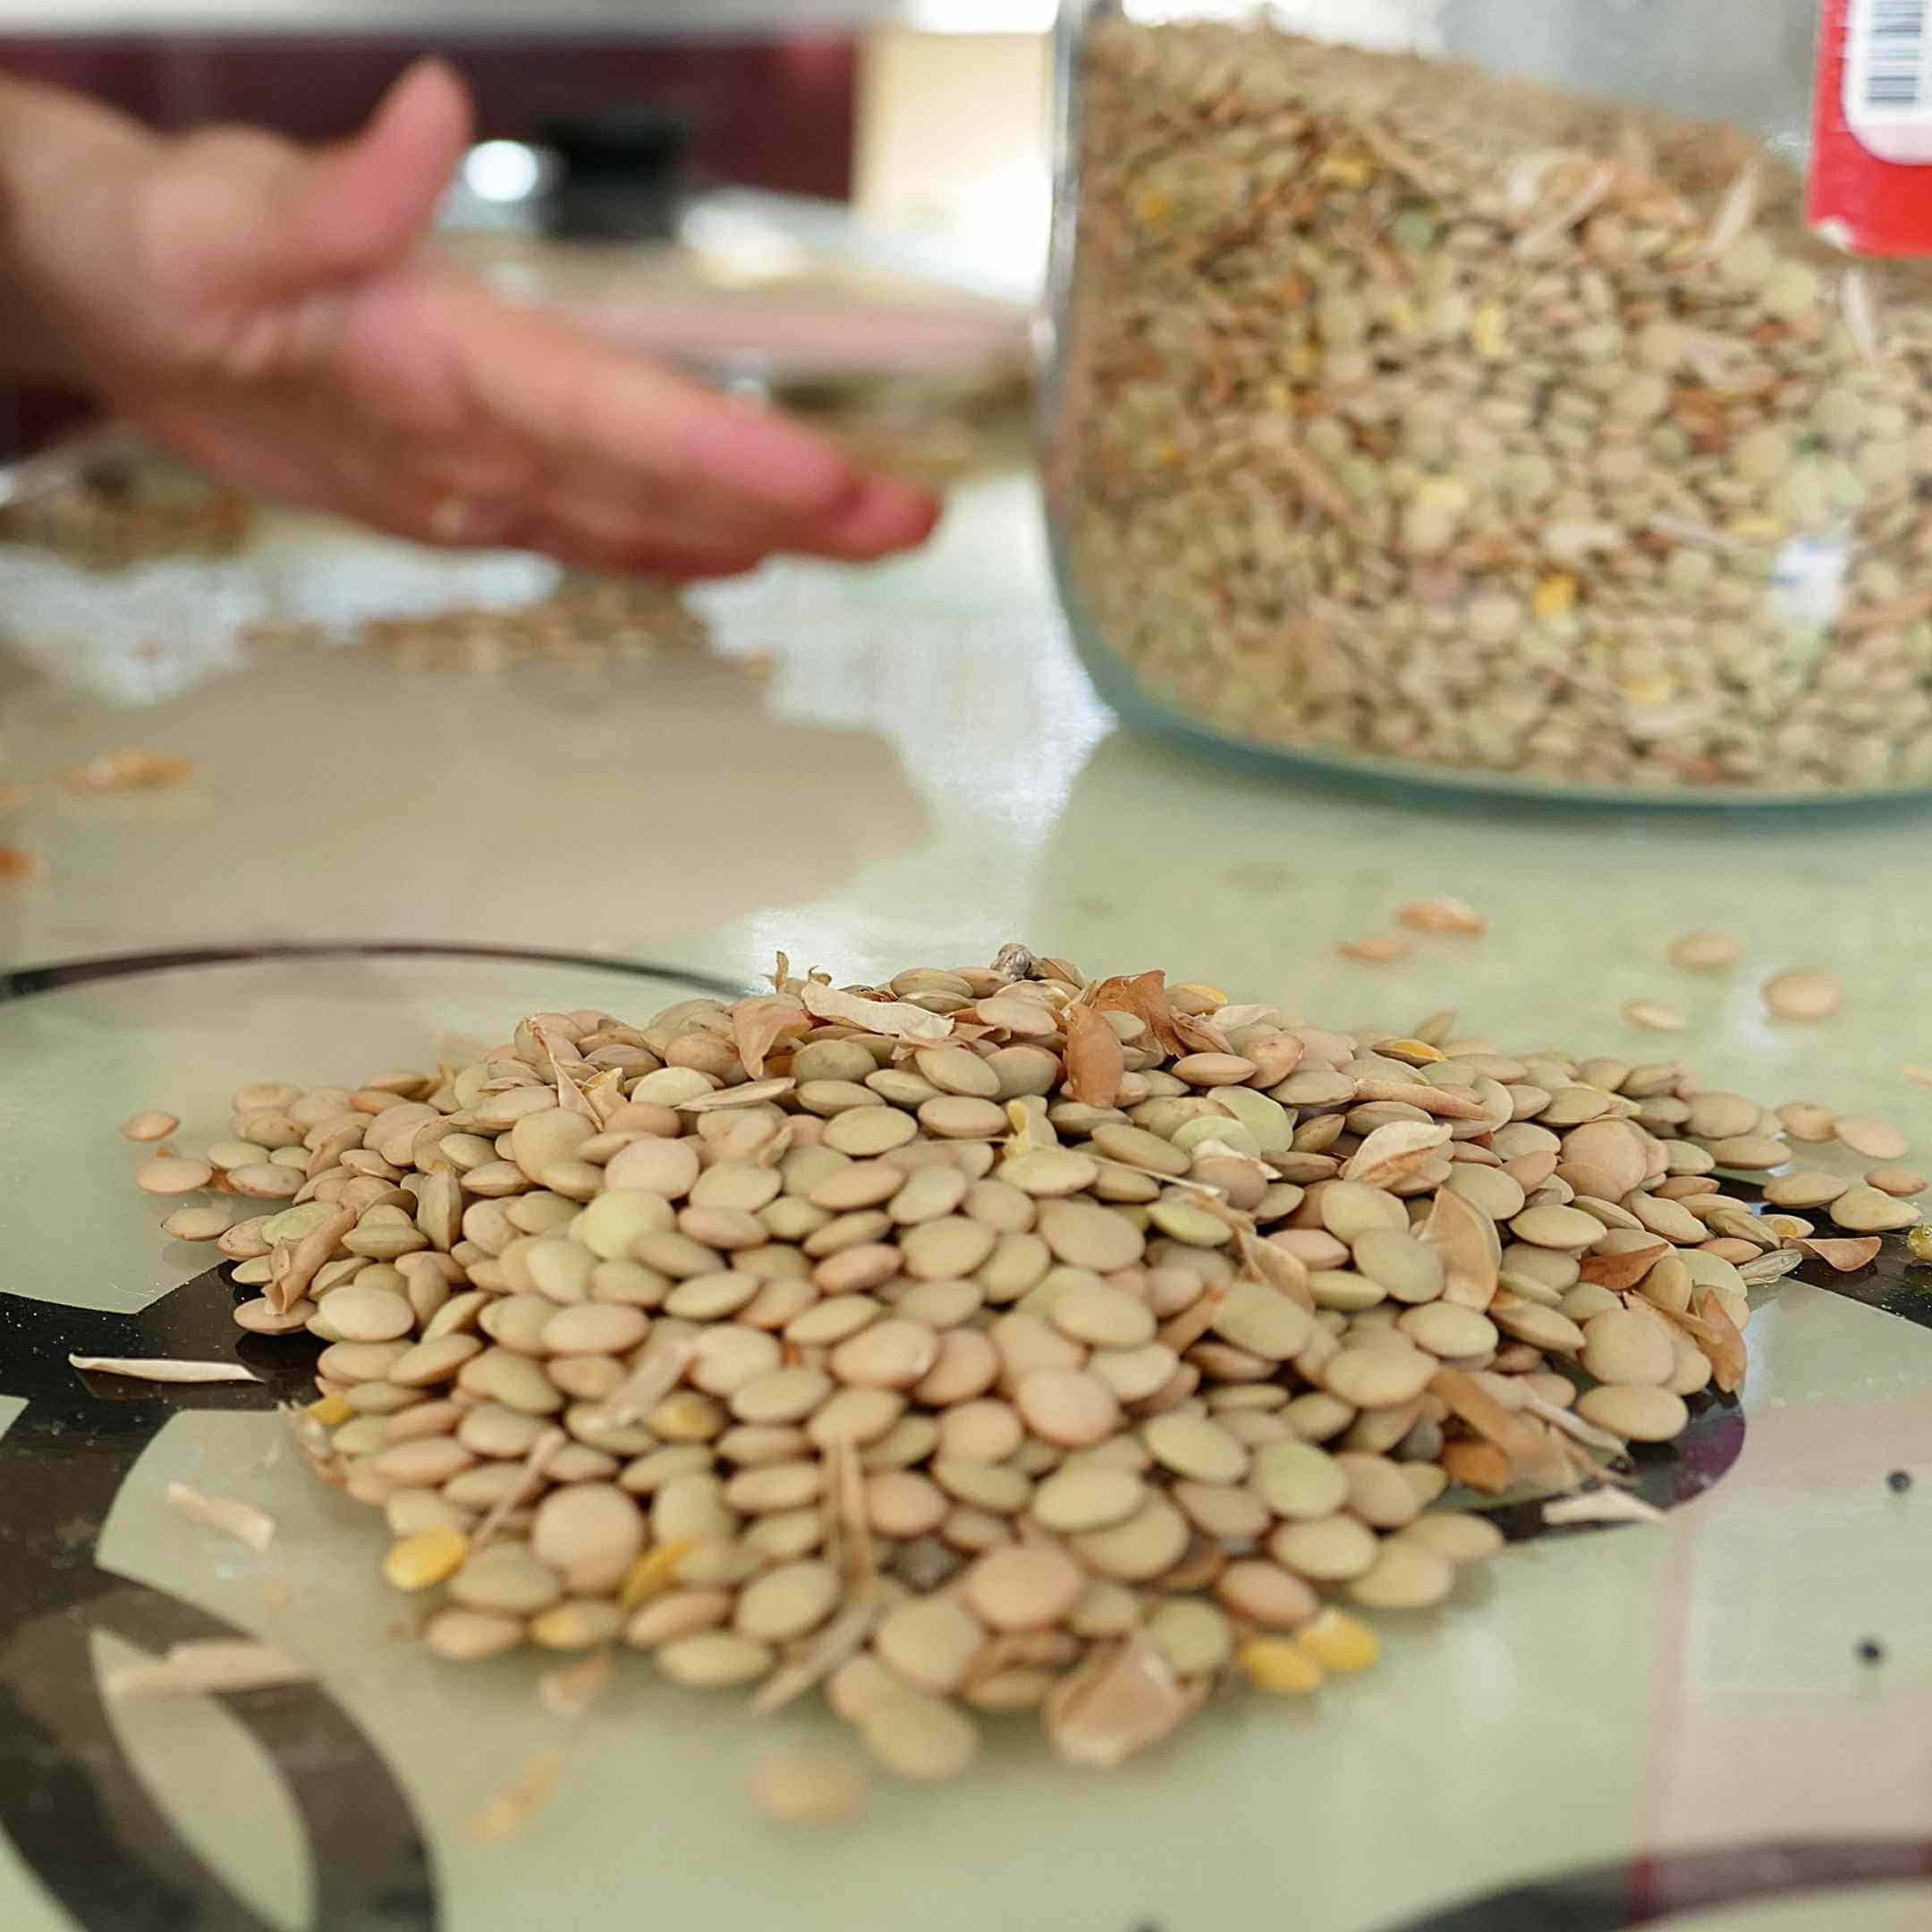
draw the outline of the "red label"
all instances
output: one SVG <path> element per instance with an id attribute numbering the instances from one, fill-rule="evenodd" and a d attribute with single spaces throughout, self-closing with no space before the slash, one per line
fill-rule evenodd
<path id="1" fill-rule="evenodd" d="M 1883 257 L 1932 255 L 1932 0 L 1821 0 L 1807 218 L 1824 238 L 1851 253 Z"/>

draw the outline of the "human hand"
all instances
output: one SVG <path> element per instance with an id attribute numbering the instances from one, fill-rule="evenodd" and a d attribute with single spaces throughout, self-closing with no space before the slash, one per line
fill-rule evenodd
<path id="1" fill-rule="evenodd" d="M 61 365 L 121 415 L 225 479 L 431 543 L 528 547 L 594 567 L 679 578 L 733 574 L 779 551 L 868 560 L 919 542 L 936 519 L 936 500 L 916 486 L 860 474 L 831 444 L 781 417 L 712 392 L 536 309 L 518 307 L 414 252 L 470 135 L 467 97 L 448 69 L 425 62 L 399 80 L 361 133 L 340 148 L 310 153 L 258 131 L 218 130 L 165 140 L 87 108 L 91 134 L 70 168 L 16 194 L 16 268 Z"/>

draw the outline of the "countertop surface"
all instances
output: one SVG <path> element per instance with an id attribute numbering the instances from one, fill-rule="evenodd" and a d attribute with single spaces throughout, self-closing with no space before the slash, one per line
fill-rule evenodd
<path id="1" fill-rule="evenodd" d="M 967 484 L 925 554 L 863 572 L 793 564 L 699 595 L 712 644 L 461 673 L 324 645 L 250 659 L 226 634 L 234 622 L 515 597 L 542 580 L 523 559 L 436 560 L 292 523 L 234 566 L 161 565 L 78 586 L 28 556 L 0 556 L 0 836 L 46 869 L 0 889 L 0 970 L 108 953 L 306 941 L 410 940 L 588 955 L 748 985 L 780 948 L 843 979 L 981 960 L 1012 939 L 1107 973 L 1158 966 L 1337 1025 L 1408 1025 L 1445 1006 L 1500 1044 L 1690 1062 L 1710 1084 L 1886 1116 L 1932 1153 L 1932 1094 L 1903 1072 L 1932 1062 L 1925 813 L 1754 817 L 1433 805 L 1240 775 L 1122 732 L 1083 682 L 1055 613 L 1031 480 L 999 474 Z M 380 1524 L 307 1479 L 267 1414 L 216 1407 L 152 1415 L 98 1536 L 98 1573 L 265 1634 L 317 1663 L 333 1724 L 358 1729 L 421 1835 L 411 1886 L 330 1889 L 330 1860 L 364 1856 L 327 1733 L 243 1726 L 200 1699 L 103 1728 L 55 1687 L 161 1628 L 132 1613 L 89 1631 L 0 1587 L 1 1922 L 12 1932 L 140 1928 L 690 1926 L 1333 1932 L 1667 1923 L 1686 1932 L 1905 1931 L 1932 1910 L 1932 1292 L 1893 1292 L 1889 1310 L 1817 1269 L 1761 1294 L 1733 1462 L 1664 1523 L 1540 1539 L 1500 1557 L 1482 1587 L 1390 1631 L 1385 1667 L 1303 1709 L 1248 1699 L 1111 1780 L 1074 1775 L 1018 1741 L 954 1790 L 895 1792 L 859 1826 L 803 1840 L 765 1825 L 741 1799 L 750 1722 L 632 1669 L 569 1741 L 557 1792 L 507 1843 L 473 1844 L 464 1823 L 555 1735 L 519 1663 L 456 1673 L 396 1640 L 374 1569 Z M 250 1075 L 330 1080 L 538 1004 L 649 1010 L 674 996 L 611 968 L 416 958 L 176 970 L 0 1000 L 0 1453 L 45 1391 L 5 1311 L 64 1307 L 77 1326 L 160 1309 L 205 1263 L 150 1228 L 112 1125 L 140 1105 L 167 1105 L 214 1136 L 227 1089 Z M 174 1476 L 262 1502 L 282 1524 L 269 1558 L 182 1528 L 156 1501 Z M 1425 937 L 1397 964 L 1360 964 L 1337 945 L 1391 930 L 1404 902 L 1451 894 L 1481 911 L 1482 938 Z M 193 762 L 184 784 L 84 798 L 47 781 L 89 758 L 130 749 Z M 1758 984 L 1799 966 L 1843 975 L 1843 1010 L 1809 1027 L 1770 1019 Z M 1707 926 L 1745 942 L 1734 973 L 1686 976 L 1664 956 L 1674 935 Z M 1682 1008 L 1684 1032 L 1643 1033 L 1619 1014 L 1640 996 Z"/>

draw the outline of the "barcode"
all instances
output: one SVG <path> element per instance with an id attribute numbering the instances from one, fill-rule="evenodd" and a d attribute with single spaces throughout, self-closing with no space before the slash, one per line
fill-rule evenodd
<path id="1" fill-rule="evenodd" d="M 1867 0 L 1862 26 L 1863 101 L 1868 107 L 1894 110 L 1918 108 L 1926 94 L 1925 59 L 1932 0 Z"/>
<path id="2" fill-rule="evenodd" d="M 1860 256 L 1932 258 L 1932 0 L 1818 0 L 1820 82 L 1816 94 L 1807 196 L 1807 220 L 1832 245 Z M 1851 298 L 1863 282 L 1846 277 L 1847 323 L 1861 313 Z"/>

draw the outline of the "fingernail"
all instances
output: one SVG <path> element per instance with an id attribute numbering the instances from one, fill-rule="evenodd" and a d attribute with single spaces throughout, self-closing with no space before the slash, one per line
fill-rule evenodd
<path id="1" fill-rule="evenodd" d="M 842 515 L 862 488 L 847 460 L 836 448 L 815 434 L 750 406 L 724 405 L 696 410 L 688 419 L 681 440 L 685 455 L 703 475 L 772 507 L 810 517 Z"/>
<path id="2" fill-rule="evenodd" d="M 941 506 L 939 498 L 933 492 L 895 479 L 869 479 L 853 502 L 841 512 L 830 528 L 831 547 L 841 555 L 876 556 L 911 547 L 926 539 L 938 521 Z"/>

